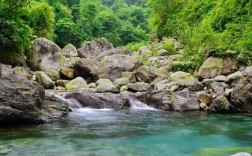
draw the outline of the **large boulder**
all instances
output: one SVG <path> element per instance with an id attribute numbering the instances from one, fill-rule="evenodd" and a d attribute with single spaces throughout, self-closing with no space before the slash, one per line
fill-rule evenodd
<path id="1" fill-rule="evenodd" d="M 126 102 L 128 101 L 127 98 L 123 97 L 124 96 L 120 94 L 106 93 L 99 93 L 81 92 L 74 92 L 66 95 L 65 98 L 70 99 L 74 99 L 81 103 L 84 107 L 90 107 L 98 109 L 107 108 L 117 109 L 122 109 Z"/>
<path id="2" fill-rule="evenodd" d="M 136 73 L 136 76 L 137 80 L 141 82 L 141 81 L 144 82 L 150 83 L 152 81 L 157 77 L 157 75 L 154 68 L 144 65 L 142 66 L 137 69 L 135 75 Z"/>
<path id="3" fill-rule="evenodd" d="M 227 75 L 231 73 L 232 73 L 238 69 L 237 65 L 237 61 L 233 59 L 227 58 L 226 59 L 222 58 L 209 57 L 208 59 L 204 61 L 204 62 L 200 68 L 198 73 L 200 77 L 205 78 L 213 78 L 219 75 Z"/>
<path id="4" fill-rule="evenodd" d="M 70 82 L 66 84 L 66 87 L 67 91 L 88 91 L 89 89 L 89 87 L 87 83 L 83 78 L 79 77 L 78 77 L 74 79 L 70 81 Z"/>
<path id="5" fill-rule="evenodd" d="M 197 81 L 195 77 L 194 77 L 189 73 L 184 72 L 180 71 L 173 73 L 170 75 L 171 80 L 175 82 L 180 85 L 184 86 L 188 86 L 192 85 Z"/>
<path id="6" fill-rule="evenodd" d="M 63 56 L 60 47 L 55 44 L 54 42 L 50 41 L 45 38 L 39 38 L 35 40 L 34 40 L 32 44 L 32 47 L 30 51 L 28 60 L 31 68 L 35 71 L 44 71 L 47 69 L 54 69 L 59 71 L 63 63 Z"/>
<path id="7" fill-rule="evenodd" d="M 97 60 L 93 59 L 81 59 L 75 63 L 74 68 L 74 74 L 77 76 L 82 77 L 86 80 L 88 81 L 86 82 L 96 82 L 99 78 L 98 73 L 99 67 L 100 69 L 100 64 Z"/>
<path id="8" fill-rule="evenodd" d="M 48 75 L 42 71 L 37 71 L 36 74 L 36 81 L 40 84 L 46 89 L 52 89 L 56 86 L 55 85 L 54 83 Z"/>
<path id="9" fill-rule="evenodd" d="M 127 71 L 131 72 L 138 68 L 140 65 L 141 64 L 130 56 L 128 55 L 115 54 L 117 55 L 106 56 L 104 57 L 103 58 L 100 63 L 99 74 L 99 78 L 107 78 L 113 81 L 118 78 L 121 78 L 122 76 L 122 72 L 126 72 Z"/>
<path id="10" fill-rule="evenodd" d="M 112 81 L 108 79 L 99 79 L 96 83 L 96 92 L 116 92 L 114 93 L 118 92 L 118 91 L 117 87 L 113 85 Z"/>
<path id="11" fill-rule="evenodd" d="M 57 120 L 66 115 L 69 108 L 65 105 L 56 101 L 50 99 L 46 99 L 43 87 L 36 82 L 32 81 L 20 76 L 14 74 L 9 77 L 0 77 L 0 126 L 9 125 L 34 124 L 46 122 L 53 120 Z"/>
<path id="12" fill-rule="evenodd" d="M 83 46 L 79 49 L 78 48 L 78 53 L 81 58 L 94 59 L 99 55 L 100 55 L 101 52 L 107 50 L 112 49 L 113 47 L 112 43 L 108 42 L 109 41 L 104 38 L 102 38 L 92 41 L 85 42 Z"/>
<path id="13" fill-rule="evenodd" d="M 244 71 L 242 76 L 237 84 L 234 88 L 231 94 L 231 100 L 233 104 L 235 111 L 240 112 L 252 112 L 252 66 L 250 67 L 249 67 Z"/>

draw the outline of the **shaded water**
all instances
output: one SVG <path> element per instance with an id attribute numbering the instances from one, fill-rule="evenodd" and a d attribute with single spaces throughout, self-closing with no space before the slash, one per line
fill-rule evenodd
<path id="1" fill-rule="evenodd" d="M 185 113 L 175 112 L 167 112 L 152 110 L 128 110 L 116 111 L 108 109 L 100 110 L 87 109 L 77 109 L 70 113 L 67 121 L 37 126 L 28 126 L 16 128 L 10 128 L 0 129 L 0 155 L 45 156 L 43 155 L 52 156 L 77 156 L 81 155 L 100 156 L 170 156 L 189 156 L 194 155 L 205 156 L 223 156 L 243 151 L 252 153 L 252 116 L 246 115 L 208 115 L 198 112 Z"/>

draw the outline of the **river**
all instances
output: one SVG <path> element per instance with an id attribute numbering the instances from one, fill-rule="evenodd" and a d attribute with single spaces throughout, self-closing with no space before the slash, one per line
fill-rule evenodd
<path id="1" fill-rule="evenodd" d="M 65 121 L 54 123 L 35 126 L 28 126 L 8 128 L 0 128 L 0 155 L 23 156 L 103 156 L 227 156 L 241 151 L 252 153 L 252 115 L 229 115 L 213 114 L 209 115 L 203 112 L 165 112 L 142 106 L 138 102 L 133 109 L 125 110 L 117 110 L 105 109 L 97 110 L 89 108 L 81 108 L 72 101 L 74 108 Z"/>

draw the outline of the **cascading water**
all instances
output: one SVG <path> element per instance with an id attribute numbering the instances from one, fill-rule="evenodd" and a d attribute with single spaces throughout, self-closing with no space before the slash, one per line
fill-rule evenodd
<path id="1" fill-rule="evenodd" d="M 144 103 L 138 100 L 134 99 L 129 99 L 130 105 L 130 109 L 135 109 L 142 110 L 140 109 L 145 110 L 157 110 L 155 108 L 151 107 Z"/>

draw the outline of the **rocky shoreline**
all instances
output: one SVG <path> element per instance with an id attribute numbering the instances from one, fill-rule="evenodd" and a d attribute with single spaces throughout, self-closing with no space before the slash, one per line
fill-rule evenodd
<path id="1" fill-rule="evenodd" d="M 0 124 L 5 125 L 31 123 L 42 123 L 61 119 L 65 117 L 69 110 L 68 106 L 51 94 L 47 94 L 44 89 L 54 89 L 54 92 L 67 92 L 66 98 L 73 98 L 77 100 L 85 107 L 123 109 L 129 108 L 129 99 L 133 98 L 141 101 L 155 108 L 170 111 L 204 111 L 222 113 L 252 113 L 252 66 L 248 67 L 238 67 L 237 59 L 227 58 L 217 58 L 210 55 L 197 71 L 189 68 L 187 72 L 183 71 L 172 71 L 173 68 L 182 64 L 183 45 L 176 40 L 172 40 L 177 53 L 173 54 L 163 48 L 161 42 L 158 51 L 158 56 L 147 56 L 151 51 L 152 46 L 142 47 L 135 53 L 119 48 L 114 48 L 113 45 L 103 38 L 85 43 L 78 51 L 73 45 L 68 45 L 62 49 L 54 43 L 44 38 L 39 38 L 34 41 L 28 57 L 28 64 L 30 68 L 20 67 L 13 67 L 6 65 L 0 64 Z M 141 57 L 147 57 L 146 61 L 141 61 Z"/>

